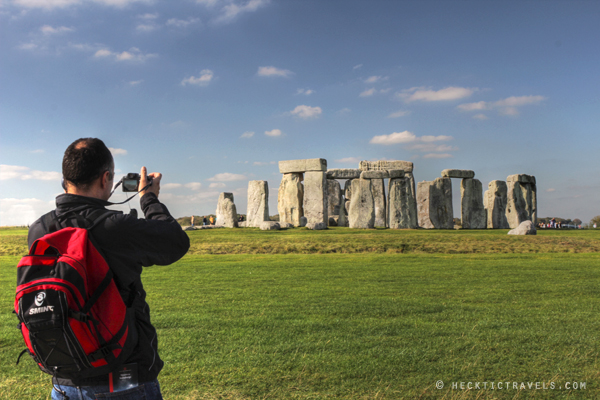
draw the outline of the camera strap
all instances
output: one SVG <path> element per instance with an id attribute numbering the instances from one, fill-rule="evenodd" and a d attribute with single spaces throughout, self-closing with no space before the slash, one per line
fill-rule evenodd
<path id="1" fill-rule="evenodd" d="M 107 205 L 119 205 L 124 204 L 128 202 L 141 192 L 145 190 L 150 187 L 153 183 L 148 183 L 145 187 L 141 189 L 137 192 L 129 197 L 125 200 L 121 202 L 114 203 L 106 201 Z M 123 180 L 122 178 L 115 186 L 112 191 L 111 193 L 111 197 L 112 195 L 118 187 L 122 184 Z"/>

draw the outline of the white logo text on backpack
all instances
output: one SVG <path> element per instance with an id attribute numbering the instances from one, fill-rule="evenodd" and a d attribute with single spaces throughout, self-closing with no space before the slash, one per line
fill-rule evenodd
<path id="1" fill-rule="evenodd" d="M 42 292 L 37 293 L 35 297 L 35 301 L 34 301 L 37 308 L 32 308 L 28 311 L 30 315 L 37 314 L 47 312 L 53 312 L 54 306 L 46 306 L 42 307 L 42 303 L 43 304 L 46 297 L 46 293 L 42 291 Z"/>

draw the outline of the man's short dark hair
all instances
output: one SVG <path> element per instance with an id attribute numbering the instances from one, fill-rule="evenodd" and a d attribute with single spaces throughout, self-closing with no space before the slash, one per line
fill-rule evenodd
<path id="1" fill-rule="evenodd" d="M 86 188 L 96 179 L 102 175 L 105 171 L 109 171 L 113 165 L 113 158 L 111 153 L 102 140 L 95 138 L 80 138 L 69 145 L 64 154 L 62 166 L 62 171 L 64 179 L 77 187 Z"/>

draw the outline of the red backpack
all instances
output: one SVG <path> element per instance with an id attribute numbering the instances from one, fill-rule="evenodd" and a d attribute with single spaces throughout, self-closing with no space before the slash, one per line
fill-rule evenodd
<path id="1" fill-rule="evenodd" d="M 70 379 L 85 378 L 108 374 L 128 359 L 137 343 L 137 336 L 132 308 L 127 308 L 115 283 L 112 273 L 103 257 L 94 245 L 90 232 L 99 223 L 114 212 L 103 210 L 96 210 L 91 215 L 103 214 L 93 219 L 88 219 L 78 214 L 74 214 L 78 226 L 89 226 L 89 228 L 67 227 L 62 229 L 54 211 L 41 219 L 51 232 L 34 242 L 28 254 L 22 258 L 18 265 L 15 310 L 27 349 L 22 352 L 19 358 L 27 351 L 37 363 L 41 370 L 56 377 Z"/>

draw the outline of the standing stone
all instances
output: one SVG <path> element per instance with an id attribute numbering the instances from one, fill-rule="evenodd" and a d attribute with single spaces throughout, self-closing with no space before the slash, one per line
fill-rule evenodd
<path id="1" fill-rule="evenodd" d="M 374 223 L 376 227 L 386 227 L 386 211 L 387 213 L 386 204 L 386 199 L 384 181 L 383 179 L 371 179 L 371 189 L 373 196 L 374 203 L 375 221 Z"/>
<path id="2" fill-rule="evenodd" d="M 417 206 L 415 197 L 412 193 L 411 182 L 407 176 L 403 178 L 398 178 L 390 179 L 388 193 L 388 227 L 392 229 L 415 229 L 418 225 Z"/>
<path id="3" fill-rule="evenodd" d="M 238 217 L 236 209 L 234 202 L 234 197 L 232 193 L 225 192 L 220 194 L 217 207 L 216 214 L 216 226 L 222 226 L 228 228 L 238 228 Z"/>
<path id="4" fill-rule="evenodd" d="M 452 198 L 452 187 L 450 178 L 437 178 L 433 181 L 424 181 L 418 183 L 417 191 L 418 219 L 419 226 L 428 229 L 436 228 L 437 229 L 454 229 Z"/>
<path id="5" fill-rule="evenodd" d="M 348 221 L 345 210 L 341 207 L 340 206 L 340 211 L 337 222 L 337 226 L 346 227 L 348 226 Z"/>
<path id="6" fill-rule="evenodd" d="M 487 226 L 487 214 L 483 203 L 482 190 L 482 184 L 478 179 L 464 178 L 461 182 L 461 220 L 463 229 L 485 229 Z"/>
<path id="7" fill-rule="evenodd" d="M 505 181 L 495 180 L 490 182 L 484 196 L 484 203 L 487 213 L 487 229 L 508 229 L 509 225 L 506 218 L 507 196 L 507 185 Z"/>
<path id="8" fill-rule="evenodd" d="M 309 171 L 305 173 L 304 191 L 304 214 L 307 219 L 307 225 L 313 223 L 324 223 L 326 227 L 328 223 L 328 196 L 327 192 L 328 186 L 326 176 L 326 172 L 322 171 Z"/>
<path id="9" fill-rule="evenodd" d="M 290 223 L 297 227 L 301 226 L 301 218 L 304 214 L 303 207 L 304 189 L 302 183 L 302 173 L 288 173 L 283 175 L 278 194 L 278 210 L 281 223 Z"/>
<path id="10" fill-rule="evenodd" d="M 350 228 L 366 229 L 370 229 L 374 228 L 375 218 L 374 205 L 374 201 L 371 189 L 371 180 L 359 179 L 352 180 L 351 194 L 352 193 L 350 204 L 348 219 Z"/>
<path id="11" fill-rule="evenodd" d="M 350 179 L 345 182 L 344 191 L 344 206 L 346 213 L 346 215 L 349 215 L 349 209 L 351 197 L 351 193 L 352 183 L 353 179 Z"/>
<path id="12" fill-rule="evenodd" d="M 268 200 L 269 194 L 267 181 L 259 180 L 249 181 L 248 188 L 248 199 L 246 223 L 246 227 L 260 227 L 260 224 L 265 221 L 269 221 L 269 213 Z"/>
<path id="13" fill-rule="evenodd" d="M 327 181 L 328 205 L 328 215 L 331 219 L 331 217 L 339 215 L 342 203 L 342 194 L 340 185 L 338 181 L 329 179 Z"/>
<path id="14" fill-rule="evenodd" d="M 528 220 L 532 221 L 534 225 L 537 223 L 537 196 L 536 181 L 534 176 L 522 174 L 515 174 L 507 177 L 507 205 L 506 216 L 510 228 L 517 228 L 521 222 Z"/>

